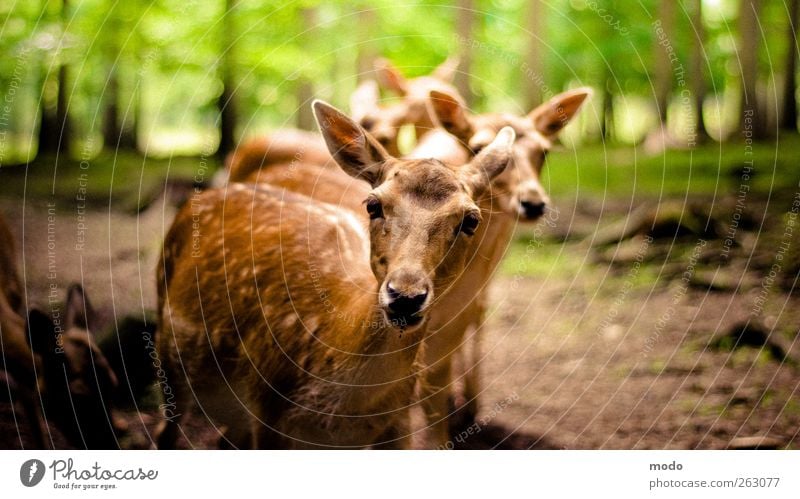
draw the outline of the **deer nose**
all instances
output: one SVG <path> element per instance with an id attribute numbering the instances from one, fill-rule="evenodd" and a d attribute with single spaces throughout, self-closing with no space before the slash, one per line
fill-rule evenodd
<path id="1" fill-rule="evenodd" d="M 385 288 L 385 304 L 387 315 L 390 321 L 395 322 L 402 326 L 417 325 L 422 319 L 420 313 L 429 301 L 431 288 L 427 278 L 414 279 L 404 275 L 388 281 Z"/>
<path id="2" fill-rule="evenodd" d="M 530 219 L 535 219 L 541 217 L 544 213 L 546 205 L 544 202 L 538 201 L 520 201 L 521 211 L 525 218 Z"/>

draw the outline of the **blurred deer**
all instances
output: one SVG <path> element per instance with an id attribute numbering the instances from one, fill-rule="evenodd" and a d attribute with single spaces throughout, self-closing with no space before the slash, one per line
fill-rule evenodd
<path id="1" fill-rule="evenodd" d="M 431 107 L 442 127 L 458 139 L 471 154 L 479 154 L 494 138 L 499 130 L 509 126 L 515 130 L 512 165 L 494 179 L 490 188 L 478 202 L 485 220 L 476 233 L 469 251 L 466 270 L 431 311 L 428 327 L 430 332 L 425 351 L 426 383 L 429 392 L 423 397 L 431 439 L 429 444 L 434 447 L 442 446 L 448 439 L 448 399 L 452 384 L 453 356 L 460 352 L 465 371 L 464 386 L 466 405 L 463 409 L 469 423 L 477 415 L 480 389 L 478 368 L 481 352 L 481 336 L 487 304 L 488 285 L 511 239 L 517 221 L 534 222 L 545 214 L 550 200 L 540 181 L 540 175 L 548 152 L 558 134 L 576 114 L 592 91 L 586 87 L 558 94 L 525 116 L 491 113 L 476 115 L 470 114 L 457 95 L 431 91 Z M 468 349 L 471 358 L 466 358 Z"/>
<path id="2" fill-rule="evenodd" d="M 388 61 L 381 59 L 376 62 L 376 73 L 385 87 L 399 94 L 402 98 L 399 102 L 381 106 L 378 84 L 372 80 L 367 80 L 359 85 L 351 97 L 351 113 L 356 121 L 376 138 L 387 151 L 394 156 L 400 155 L 397 141 L 399 129 L 405 125 L 413 125 L 418 140 L 434 127 L 434 122 L 426 103 L 430 91 L 457 92 L 450 84 L 458 64 L 457 58 L 449 58 L 434 70 L 431 75 L 406 80 Z M 249 140 L 235 150 L 226 160 L 227 178 L 218 178 L 214 183 L 219 187 L 226 182 L 252 182 L 258 180 L 258 173 L 266 166 L 279 164 L 332 165 L 332 159 L 321 137 L 315 133 L 293 129 L 273 131 L 267 135 Z"/>
<path id="3" fill-rule="evenodd" d="M 436 128 L 435 118 L 431 115 L 428 103 L 430 91 L 458 93 L 451 83 L 455 75 L 459 62 L 458 57 L 449 57 L 429 75 L 407 79 L 386 59 L 378 59 L 375 64 L 377 79 L 381 86 L 397 94 L 400 98 L 399 102 L 384 105 L 380 103 L 378 84 L 371 80 L 366 80 L 359 86 L 351 97 L 351 111 L 354 119 L 369 132 L 393 155 L 399 155 L 398 133 L 403 125 L 412 125 L 419 142 L 428 132 Z"/>
<path id="4" fill-rule="evenodd" d="M 52 317 L 34 308 L 29 314 L 28 318 L 33 350 L 42 358 L 42 372 L 45 382 L 45 388 L 43 396 L 44 410 L 47 420 L 52 421 L 74 447 L 88 449 L 119 449 L 117 433 L 122 427 L 122 423 L 115 419 L 111 405 L 118 382 L 117 376 L 97 345 L 91 326 L 94 321 L 94 311 L 82 287 L 74 283 L 67 291 L 64 309 L 54 313 Z"/>
<path id="5" fill-rule="evenodd" d="M 115 435 L 111 422 L 111 411 L 106 399 L 117 384 L 116 376 L 97 347 L 87 325 L 92 312 L 81 287 L 75 284 L 68 290 L 65 308 L 52 317 L 34 308 L 26 317 L 22 296 L 23 288 L 17 274 L 16 257 L 12 235 L 4 220 L 0 217 L 0 287 L 0 333 L 2 337 L 2 352 L 6 370 L 13 378 L 18 388 L 19 398 L 28 419 L 34 446 L 41 448 L 46 446 L 43 414 L 60 430 L 72 445 L 78 448 L 117 448 Z"/>
<path id="6" fill-rule="evenodd" d="M 42 370 L 40 359 L 35 355 L 28 343 L 28 334 L 23 309 L 22 285 L 17 270 L 17 262 L 13 236 L 4 219 L 0 215 L 0 338 L 2 346 L 3 369 L 12 377 L 17 396 L 25 414 L 35 448 L 45 448 L 43 421 L 39 397 L 42 382 L 40 378 Z"/>
<path id="7" fill-rule="evenodd" d="M 364 225 L 352 211 L 262 184 L 230 184 L 226 189 L 207 191 L 183 208 L 167 235 L 157 277 L 160 319 L 159 349 L 175 399 L 176 415 L 168 417 L 157 443 L 161 449 L 174 446 L 181 421 L 196 400 L 213 422 L 224 426 L 227 443 L 247 447 L 361 447 L 385 443 L 405 446 L 403 427 L 412 400 L 428 309 L 463 269 L 466 248 L 481 222 L 476 201 L 510 160 L 513 130 L 504 131 L 467 165 L 453 168 L 435 160 L 401 160 L 393 158 L 367 131 L 337 110 L 317 100 L 313 109 L 329 151 L 344 172 L 370 186 L 361 206 L 369 221 Z"/>

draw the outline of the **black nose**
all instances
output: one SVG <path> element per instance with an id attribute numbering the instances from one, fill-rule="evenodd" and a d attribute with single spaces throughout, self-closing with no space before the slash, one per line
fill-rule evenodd
<path id="1" fill-rule="evenodd" d="M 394 288 L 391 284 L 387 284 L 387 294 L 389 298 L 388 308 L 391 313 L 399 317 L 409 317 L 419 312 L 425 303 L 429 292 L 425 290 L 418 294 L 411 295 L 403 294 Z"/>
<path id="2" fill-rule="evenodd" d="M 544 214 L 545 207 L 545 203 L 541 202 L 536 202 L 522 201 L 521 204 L 523 210 L 526 218 L 532 219 L 540 217 Z"/>

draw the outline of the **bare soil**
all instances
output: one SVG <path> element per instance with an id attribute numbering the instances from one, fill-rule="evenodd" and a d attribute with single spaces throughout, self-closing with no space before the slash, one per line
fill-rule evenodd
<path id="1" fill-rule="evenodd" d="M 751 208 L 765 214 L 755 229 L 738 229 L 735 248 L 724 264 L 718 263 L 724 236 L 693 234 L 691 227 L 677 237 L 658 234 L 650 244 L 644 234 L 628 234 L 621 243 L 601 247 L 590 244 L 593 234 L 628 216 L 630 203 L 563 201 L 555 227 L 523 227 L 491 289 L 492 305 L 484 330 L 482 407 L 477 426 L 454 429 L 453 448 L 712 449 L 753 446 L 795 448 L 800 445 L 800 347 L 797 340 L 800 323 L 800 296 L 796 293 L 797 271 L 787 263 L 781 270 L 781 278 L 764 285 L 779 249 L 789 205 Z M 2 197 L 0 207 L 15 233 L 30 305 L 48 308 L 51 285 L 60 297 L 71 282 L 83 283 L 107 332 L 127 316 L 147 318 L 155 307 L 154 271 L 162 236 L 176 209 L 160 200 L 138 216 L 98 206 L 86 211 L 82 233 L 75 204 L 60 200 L 50 213 L 46 201 Z M 124 448 L 149 448 L 159 419 L 157 404 L 151 397 L 120 413 L 130 427 L 119 443 Z M 29 447 L 26 426 L 15 418 L 6 383 L 0 383 L 0 448 Z M 215 448 L 220 434 L 198 416 L 185 429 L 185 448 Z M 737 325 L 750 322 L 766 332 L 762 344 L 736 340 Z M 731 221 L 730 211 L 714 215 L 725 230 Z M 55 428 L 52 436 L 57 447 L 68 447 Z M 698 250 L 696 264 L 690 260 L 701 239 L 708 242 Z M 767 295 L 762 307 L 756 307 L 765 289 Z"/>

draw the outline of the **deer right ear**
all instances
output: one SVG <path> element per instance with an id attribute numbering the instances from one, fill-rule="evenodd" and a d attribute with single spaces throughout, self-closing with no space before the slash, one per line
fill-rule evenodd
<path id="1" fill-rule="evenodd" d="M 351 96 L 350 103 L 351 115 L 355 121 L 359 122 L 366 116 L 378 108 L 379 98 L 379 89 L 377 83 L 373 80 L 366 80 L 357 87 Z"/>
<path id="2" fill-rule="evenodd" d="M 375 61 L 374 66 L 379 83 L 386 88 L 395 92 L 402 96 L 406 96 L 408 89 L 408 84 L 406 79 L 402 75 L 397 68 L 392 65 L 386 58 L 380 58 Z"/>
<path id="3" fill-rule="evenodd" d="M 367 132 L 351 119 L 332 106 L 320 100 L 315 100 L 312 105 L 321 133 L 332 156 L 345 173 L 353 177 L 362 179 L 375 186 L 381 183 L 384 163 L 391 157 L 381 145 Z"/>
<path id="4" fill-rule="evenodd" d="M 452 82 L 454 78 L 460 62 L 460 57 L 456 55 L 449 57 L 432 72 L 432 76 L 446 83 Z"/>
<path id="5" fill-rule="evenodd" d="M 583 87 L 558 94 L 529 113 L 529 117 L 533 122 L 536 129 L 546 137 L 552 137 L 559 133 L 577 113 L 586 99 L 592 96 L 592 90 L 587 87 Z"/>
<path id="6" fill-rule="evenodd" d="M 474 129 L 460 98 L 438 90 L 432 90 L 429 94 L 429 102 L 432 112 L 441 126 L 449 133 L 458 139 L 464 145 L 468 144 L 474 133 Z"/>

